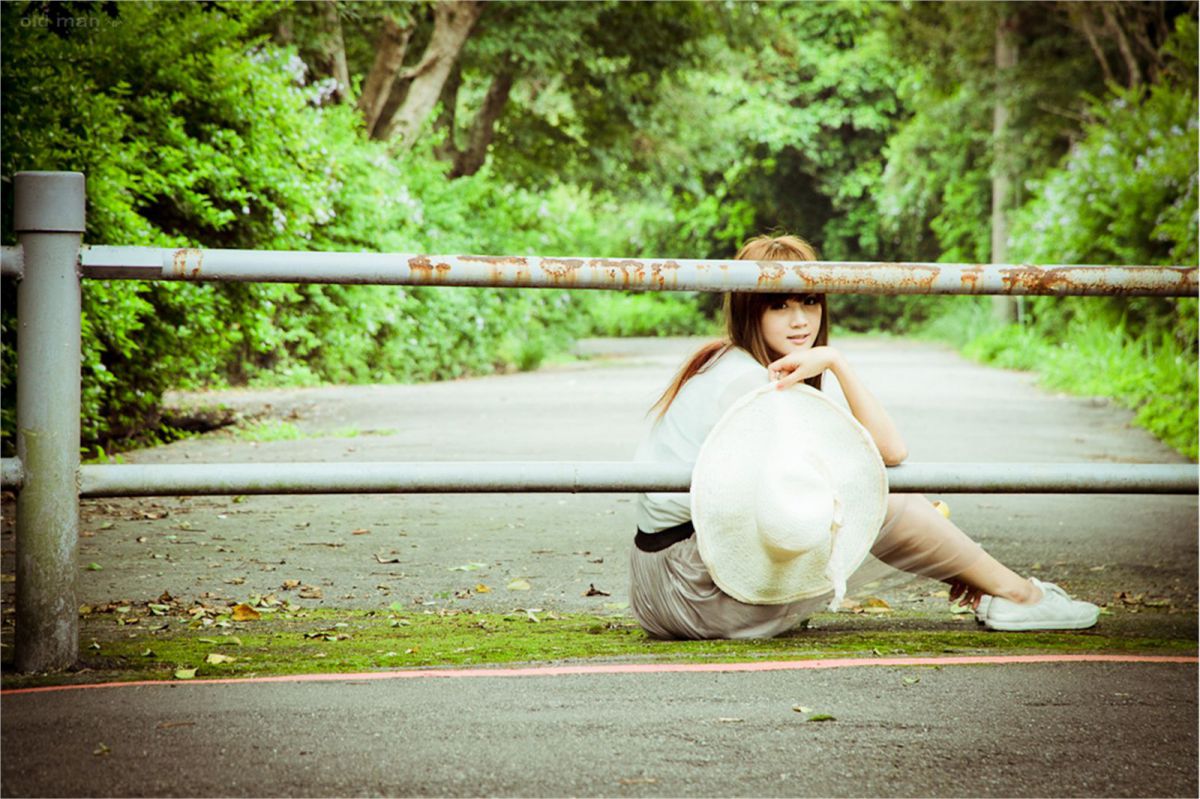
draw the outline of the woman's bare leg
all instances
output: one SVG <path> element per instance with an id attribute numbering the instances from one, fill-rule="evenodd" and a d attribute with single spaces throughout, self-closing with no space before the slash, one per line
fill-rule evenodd
<path id="1" fill-rule="evenodd" d="M 951 598 L 976 607 L 981 597 L 987 594 L 1026 604 L 1037 603 L 1043 594 L 1034 584 L 1018 575 L 983 550 L 960 529 L 946 518 L 921 494 L 891 494 L 889 498 L 887 518 L 882 533 L 872 549 L 872 554 L 895 568 L 947 582 L 951 585 Z"/>

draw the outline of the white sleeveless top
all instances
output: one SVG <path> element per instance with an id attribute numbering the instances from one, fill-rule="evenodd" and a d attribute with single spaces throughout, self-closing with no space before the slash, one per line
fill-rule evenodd
<path id="1" fill-rule="evenodd" d="M 636 462 L 680 463 L 693 464 L 707 435 L 734 401 L 749 391 L 769 381 L 767 369 L 742 348 L 732 347 L 685 383 L 664 416 L 656 422 L 637 450 L 634 458 Z M 637 505 L 637 528 L 643 532 L 654 533 L 691 520 L 689 493 L 639 493 Z"/>

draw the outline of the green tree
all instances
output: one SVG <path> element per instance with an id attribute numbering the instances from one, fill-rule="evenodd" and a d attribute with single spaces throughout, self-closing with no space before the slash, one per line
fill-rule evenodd
<path id="1" fill-rule="evenodd" d="M 597 221 L 614 218 L 606 197 L 562 185 L 537 194 L 480 173 L 451 187 L 429 141 L 398 159 L 363 135 L 361 118 L 350 104 L 331 103 L 324 81 L 315 80 L 295 51 L 266 41 L 276 7 L 250 4 L 208 5 L 170 3 L 64 7 L 55 3 L 0 7 L 5 113 L 0 130 L 2 174 L 31 169 L 80 170 L 88 176 L 88 243 L 287 249 L 567 253 L 577 241 L 588 250 L 621 250 L 625 230 Z M 154 432 L 165 388 L 264 379 L 402 380 L 447 377 L 534 364 L 571 333 L 573 299 L 565 293 L 417 289 L 407 292 L 369 287 L 85 281 L 84 290 L 84 442 L 98 444 Z M 16 323 L 12 291 L 4 291 L 4 441 L 11 443 Z M 68 13 L 96 24 L 60 26 L 51 14 Z M 11 181 L 3 182 L 5 214 L 11 214 Z"/>

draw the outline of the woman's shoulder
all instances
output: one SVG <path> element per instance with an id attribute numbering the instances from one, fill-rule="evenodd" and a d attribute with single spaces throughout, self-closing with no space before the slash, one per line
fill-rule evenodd
<path id="1" fill-rule="evenodd" d="M 723 392 L 728 385 L 745 379 L 749 376 L 762 376 L 765 380 L 766 370 L 750 353 L 739 347 L 731 346 L 715 357 L 688 383 L 695 384 L 692 391 L 699 393 Z M 686 383 L 684 389 L 689 388 Z"/>
<path id="2" fill-rule="evenodd" d="M 720 369 L 727 372 L 732 371 L 742 372 L 757 369 L 766 369 L 747 350 L 732 344 L 712 362 L 710 369 Z"/>

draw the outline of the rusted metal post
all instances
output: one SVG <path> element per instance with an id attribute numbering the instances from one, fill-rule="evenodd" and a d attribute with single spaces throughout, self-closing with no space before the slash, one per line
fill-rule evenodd
<path id="1" fill-rule="evenodd" d="M 84 175 L 76 172 L 20 172 L 14 178 L 14 228 L 21 246 L 23 272 L 18 288 L 18 326 L 17 452 L 23 474 L 16 515 L 16 604 L 15 665 L 20 672 L 58 670 L 71 665 L 78 657 L 78 606 L 75 589 L 79 515 L 78 474 L 79 468 L 81 295 L 78 259 L 85 218 Z"/>

